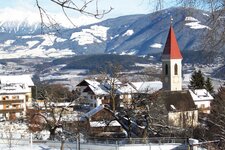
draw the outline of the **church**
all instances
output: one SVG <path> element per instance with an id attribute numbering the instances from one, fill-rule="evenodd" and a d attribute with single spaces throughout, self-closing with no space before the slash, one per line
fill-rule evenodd
<path id="1" fill-rule="evenodd" d="M 183 111 L 192 110 L 196 108 L 197 108 L 199 112 L 206 113 L 210 113 L 210 103 L 212 102 L 213 98 L 210 94 L 209 92 L 204 89 L 199 89 L 193 90 L 183 89 L 182 86 L 183 79 L 182 78 L 182 61 L 183 57 L 179 48 L 175 33 L 173 28 L 172 23 L 171 23 L 169 31 L 164 48 L 161 59 L 162 61 L 162 80 L 163 88 L 162 88 L 164 93 L 167 93 L 166 99 L 171 102 L 170 107 L 174 110 L 179 109 Z M 171 104 L 173 103 L 178 103 L 176 104 Z"/>

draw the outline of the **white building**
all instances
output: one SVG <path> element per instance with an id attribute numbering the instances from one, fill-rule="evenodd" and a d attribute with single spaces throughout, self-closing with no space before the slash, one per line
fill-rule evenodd
<path id="1" fill-rule="evenodd" d="M 195 90 L 189 90 L 190 93 L 194 102 L 198 109 L 204 113 L 210 113 L 210 109 L 211 103 L 213 100 L 214 99 L 209 92 L 205 89 L 197 89 Z"/>
<path id="2" fill-rule="evenodd" d="M 27 108 L 31 107 L 32 103 L 32 87 L 34 87 L 34 84 L 30 76 L 28 75 L 20 75 L 16 76 L 0 76 L 0 116 L 3 116 L 9 119 L 15 119 L 15 118 L 20 116 L 21 115 L 25 115 Z"/>
<path id="3" fill-rule="evenodd" d="M 115 81 L 113 81 L 114 86 L 112 90 L 112 84 L 110 80 L 108 81 L 99 82 L 95 80 L 93 80 L 85 79 L 76 86 L 77 87 L 76 90 L 80 92 L 80 94 L 83 98 L 87 100 L 87 104 L 88 103 L 93 107 L 99 106 L 102 104 L 110 104 L 110 94 L 114 89 L 113 93 L 116 97 L 116 99 L 117 99 L 121 100 L 120 105 L 121 106 L 123 106 L 123 103 L 129 103 L 132 98 L 132 94 L 134 94 L 138 93 L 137 87 L 139 90 L 141 86 L 143 88 L 144 88 L 146 84 L 142 82 L 136 83 L 137 82 L 127 83 L 123 83 L 121 82 L 117 79 L 111 79 Z"/>
<path id="4" fill-rule="evenodd" d="M 87 100 L 86 101 L 87 104 L 90 104 L 91 107 L 95 107 L 100 105 L 104 103 L 104 99 L 106 102 L 106 98 L 109 94 L 109 93 L 106 87 L 101 84 L 100 82 L 93 80 L 85 79 L 76 86 L 76 90 L 80 92 L 81 97 L 82 97 Z"/>

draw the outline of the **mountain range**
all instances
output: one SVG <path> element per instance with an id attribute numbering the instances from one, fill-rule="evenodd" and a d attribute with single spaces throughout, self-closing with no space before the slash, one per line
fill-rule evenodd
<path id="1" fill-rule="evenodd" d="M 132 15 L 109 19 L 88 25 L 84 25 L 79 27 L 69 27 L 71 28 L 61 26 L 61 29 L 56 31 L 52 30 L 46 31 L 45 34 L 41 34 L 40 24 L 34 21 L 30 24 L 27 17 L 20 21 L 7 20 L 7 19 L 0 20 L 0 58 L 20 58 L 47 57 L 56 58 L 74 55 L 106 54 L 133 55 L 149 55 L 160 54 L 163 49 L 171 22 L 171 16 L 173 19 L 172 24 L 174 28 L 180 48 L 183 53 L 201 51 L 201 41 L 206 31 L 211 29 L 207 24 L 210 14 L 204 11 L 190 8 L 178 7 L 180 8 L 171 8 L 148 14 Z"/>

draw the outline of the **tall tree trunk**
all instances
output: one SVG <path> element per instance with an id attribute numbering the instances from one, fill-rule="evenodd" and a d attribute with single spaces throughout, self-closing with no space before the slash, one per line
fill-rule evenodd
<path id="1" fill-rule="evenodd" d="M 49 140 L 54 140 L 55 139 L 55 135 L 56 127 L 52 127 L 54 128 L 49 129 L 50 135 Z"/>
<path id="2" fill-rule="evenodd" d="M 64 146 L 65 140 L 63 137 L 61 140 L 61 145 L 60 150 L 64 150 Z"/>

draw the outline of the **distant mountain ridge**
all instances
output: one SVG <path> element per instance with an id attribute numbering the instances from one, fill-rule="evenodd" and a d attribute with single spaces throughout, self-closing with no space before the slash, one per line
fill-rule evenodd
<path id="1" fill-rule="evenodd" d="M 209 13 L 201 10 L 191 9 L 181 8 L 172 8 L 144 15 L 137 15 L 123 16 L 76 28 L 62 29 L 58 32 L 51 31 L 43 35 L 40 32 L 40 26 L 37 24 L 31 24 L 23 22 L 18 25 L 19 30 L 15 30 L 16 22 L 12 22 L 9 24 L 0 20 L 0 58 L 11 58 L 44 57 L 48 58 L 49 57 L 56 58 L 74 55 L 104 54 L 135 55 L 144 55 L 161 53 L 163 49 L 170 24 L 170 17 L 173 16 L 173 25 L 181 51 L 190 52 L 199 50 L 200 41 L 203 36 L 205 31 L 211 29 L 207 25 L 207 21 L 209 18 Z M 12 25 L 14 26 L 14 30 L 10 30 Z"/>

